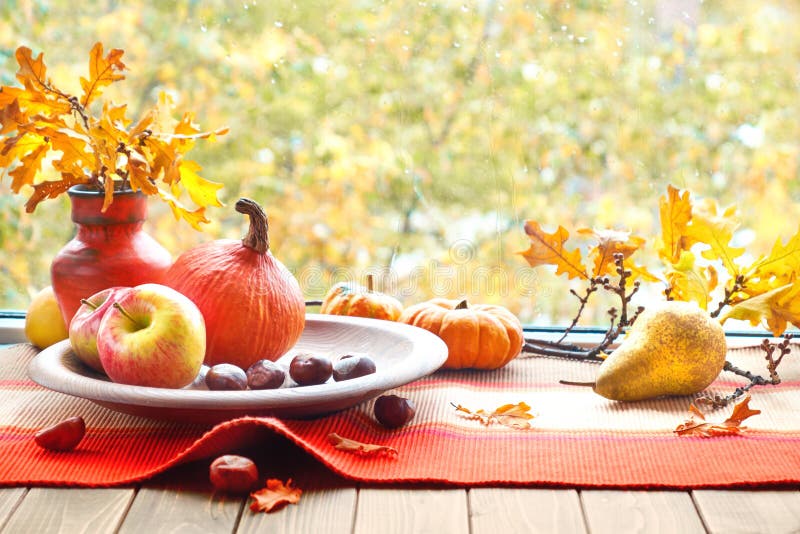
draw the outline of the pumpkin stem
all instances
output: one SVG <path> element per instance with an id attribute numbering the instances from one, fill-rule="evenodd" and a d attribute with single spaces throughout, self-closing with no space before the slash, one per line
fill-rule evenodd
<path id="1" fill-rule="evenodd" d="M 466 299 L 464 300 L 463 300 L 453 309 L 459 310 L 464 309 L 468 309 L 468 303 Z"/>
<path id="2" fill-rule="evenodd" d="M 367 279 L 366 277 L 367 283 L 367 288 L 368 292 L 373 292 L 374 284 L 374 275 L 372 274 L 367 274 Z"/>
<path id="3" fill-rule="evenodd" d="M 254 250 L 260 254 L 264 254 L 268 252 L 269 248 L 268 223 L 267 216 L 259 204 L 252 200 L 247 198 L 241 198 L 235 203 L 235 208 L 237 212 L 248 215 L 250 219 L 250 226 L 247 234 L 242 240 L 243 245 Z"/>

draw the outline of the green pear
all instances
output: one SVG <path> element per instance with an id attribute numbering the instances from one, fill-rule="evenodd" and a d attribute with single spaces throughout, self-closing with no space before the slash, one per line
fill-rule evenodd
<path id="1" fill-rule="evenodd" d="M 669 301 L 651 307 L 641 313 L 618 348 L 612 352 L 601 365 L 594 387 L 595 392 L 608 399 L 624 401 L 642 400 L 667 395 L 688 395 L 696 393 L 707 387 L 722 371 L 726 356 L 726 342 L 724 332 L 720 324 L 706 312 L 693 303 Z"/>

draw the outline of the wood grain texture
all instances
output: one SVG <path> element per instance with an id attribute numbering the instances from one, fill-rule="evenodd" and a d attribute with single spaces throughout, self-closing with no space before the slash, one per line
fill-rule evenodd
<path id="1" fill-rule="evenodd" d="M 369 488 L 359 490 L 353 534 L 372 534 L 376 533 L 387 534 L 399 533 L 432 534 L 461 534 L 469 531 L 467 495 L 464 489 L 408 489 Z"/>
<path id="2" fill-rule="evenodd" d="M 211 459 L 180 465 L 165 472 L 142 484 L 133 501 L 122 525 L 119 533 L 141 534 L 180 533 L 227 533 L 234 532 L 246 495 L 230 495 L 215 491 L 209 480 L 209 466 Z"/>
<path id="3" fill-rule="evenodd" d="M 685 534 L 706 532 L 689 493 L 674 491 L 635 491 L 587 490 L 580 493 L 588 529 L 593 534 L 614 533 L 657 533 L 661 534 L 668 533 Z"/>
<path id="4" fill-rule="evenodd" d="M 278 534 L 312 533 L 343 534 L 352 532 L 357 493 L 355 488 L 335 488 L 322 490 L 307 490 L 302 493 L 300 501 L 295 505 L 289 505 L 272 513 L 254 513 L 246 506 L 242 514 L 237 533 L 242 534 L 261 532 L 268 532 Z"/>
<path id="5" fill-rule="evenodd" d="M 0 531 L 2 531 L 3 527 L 7 522 L 10 516 L 16 509 L 27 492 L 27 489 L 22 487 L 17 487 L 15 488 L 0 488 Z"/>
<path id="6" fill-rule="evenodd" d="M 702 518 L 709 532 L 716 533 L 757 533 L 766 532 L 773 534 L 800 532 L 800 491 L 749 491 L 695 490 L 692 495 Z"/>
<path id="7" fill-rule="evenodd" d="M 153 487 L 140 489 L 135 498 L 119 532 L 132 534 L 191 533 L 228 533 L 233 532 L 243 504 L 243 497 L 190 489 L 182 489 Z"/>
<path id="8" fill-rule="evenodd" d="M 116 531 L 134 494 L 134 489 L 60 488 L 31 488 L 5 525 L 4 532 L 67 533 L 81 533 L 92 534 L 111 533 Z"/>
<path id="9" fill-rule="evenodd" d="M 527 534 L 559 532 L 559 534 L 580 533 L 586 532 L 578 492 L 573 490 L 530 489 L 516 488 L 475 488 L 468 491 L 471 534 L 523 533 Z"/>

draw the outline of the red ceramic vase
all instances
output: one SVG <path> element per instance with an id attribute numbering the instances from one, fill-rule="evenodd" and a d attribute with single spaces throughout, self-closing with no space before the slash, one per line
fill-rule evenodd
<path id="1" fill-rule="evenodd" d="M 67 326 L 80 306 L 80 301 L 104 289 L 114 286 L 134 286 L 145 283 L 161 283 L 172 262 L 170 253 L 142 229 L 147 212 L 147 197 L 140 192 L 126 191 L 116 192 L 112 203 L 105 213 L 101 212 L 104 199 L 103 193 L 87 189 L 83 186 L 74 186 L 68 192 L 72 205 L 71 217 L 77 228 L 76 236 L 58 252 L 51 265 L 51 279 L 54 292 Z"/>

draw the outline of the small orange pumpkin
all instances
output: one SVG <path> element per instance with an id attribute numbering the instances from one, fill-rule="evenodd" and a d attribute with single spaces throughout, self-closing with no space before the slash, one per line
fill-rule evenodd
<path id="1" fill-rule="evenodd" d="M 374 318 L 395 321 L 401 316 L 403 308 L 400 302 L 395 298 L 373 290 L 373 275 L 367 275 L 367 287 L 351 282 L 342 282 L 335 285 L 328 291 L 321 304 L 320 313 L 327 314 Z"/>
<path id="2" fill-rule="evenodd" d="M 494 305 L 468 305 L 466 300 L 459 301 L 441 298 L 436 298 L 411 306 L 404 311 L 399 321 L 425 329 L 439 336 L 447 345 L 449 353 L 443 368 L 457 369 L 470 368 L 491 370 L 504 366 L 520 353 L 523 345 L 523 330 L 519 319 L 503 307 Z"/>

